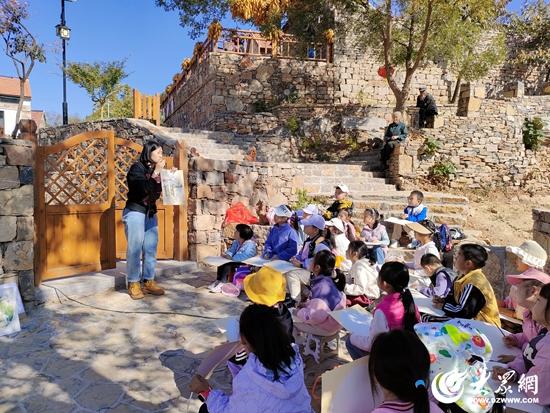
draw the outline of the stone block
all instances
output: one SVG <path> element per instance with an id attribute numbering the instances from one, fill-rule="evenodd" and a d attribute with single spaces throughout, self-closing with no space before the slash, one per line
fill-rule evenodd
<path id="1" fill-rule="evenodd" d="M 225 104 L 225 99 L 223 96 L 215 95 L 216 96 L 212 96 L 211 101 L 212 104 L 215 105 L 221 105 Z"/>
<path id="2" fill-rule="evenodd" d="M 199 231 L 204 230 L 208 231 L 213 229 L 215 225 L 215 217 L 211 215 L 199 215 L 201 216 L 197 216 L 193 217 L 192 224 L 192 229 Z"/>
<path id="3" fill-rule="evenodd" d="M 0 216 L 0 242 L 7 242 L 11 241 L 15 239 L 17 234 L 17 218 L 12 216 Z"/>
<path id="4" fill-rule="evenodd" d="M 17 232 L 16 241 L 32 241 L 34 238 L 34 221 L 33 217 L 17 217 Z"/>
<path id="5" fill-rule="evenodd" d="M 399 158 L 399 163 L 398 174 L 401 175 L 408 174 L 413 172 L 413 158 L 412 156 L 404 155 L 400 155 Z"/>
<path id="6" fill-rule="evenodd" d="M 33 154 L 33 150 L 31 147 L 15 145 L 5 145 L 5 152 L 7 156 L 7 165 L 26 166 L 32 166 L 34 163 Z"/>
<path id="7" fill-rule="evenodd" d="M 8 190 L 0 191 L 0 210 L 3 215 L 32 216 L 34 209 L 33 185 L 24 185 L 19 188 Z"/>
<path id="8" fill-rule="evenodd" d="M 220 249 L 220 245 L 208 245 L 194 244 L 196 245 L 191 245 L 190 249 L 191 255 L 191 259 L 197 262 L 202 262 L 205 257 L 212 256 L 216 256 L 220 255 L 221 251 Z"/>
<path id="9" fill-rule="evenodd" d="M 4 155 L 0 155 L 0 166 L 5 166 L 6 164 L 6 156 Z"/>
<path id="10" fill-rule="evenodd" d="M 478 112 L 481 106 L 482 100 L 477 98 L 471 97 L 470 97 L 467 108 L 468 112 L 468 113 L 473 112 Z"/>
<path id="11" fill-rule="evenodd" d="M 22 297 L 23 301 L 28 302 L 34 301 L 35 297 L 34 274 L 35 273 L 31 270 L 18 271 L 18 284 L 20 293 Z"/>
<path id="12" fill-rule="evenodd" d="M 8 244 L 4 256 L 4 268 L 9 271 L 28 270 L 33 270 L 33 241 L 22 241 L 20 242 L 13 242 Z"/>
<path id="13" fill-rule="evenodd" d="M 224 183 L 224 174 L 220 172 L 206 172 L 205 175 L 205 181 L 207 185 L 223 185 Z"/>
<path id="14" fill-rule="evenodd" d="M 16 188 L 20 186 L 19 176 L 19 172 L 17 166 L 4 166 L 0 168 L 0 190 Z"/>
<path id="15" fill-rule="evenodd" d="M 21 183 L 21 185 L 32 185 L 33 183 L 33 167 L 25 166 L 21 166 L 19 172 L 19 179 Z"/>
<path id="16" fill-rule="evenodd" d="M 211 199 L 213 195 L 211 187 L 208 185 L 202 184 L 200 184 L 196 186 L 196 198 L 198 199 L 202 199 L 206 198 L 207 199 Z"/>

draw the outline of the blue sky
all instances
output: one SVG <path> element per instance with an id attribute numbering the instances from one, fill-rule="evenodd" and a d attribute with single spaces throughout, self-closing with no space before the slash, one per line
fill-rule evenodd
<path id="1" fill-rule="evenodd" d="M 66 2 L 66 16 L 67 24 L 72 30 L 67 52 L 68 61 L 90 62 L 126 59 L 129 75 L 125 82 L 145 93 L 150 94 L 162 91 L 171 80 L 173 75 L 179 71 L 180 64 L 185 57 L 191 56 L 195 41 L 189 38 L 186 29 L 180 26 L 177 12 L 166 12 L 161 8 L 155 6 L 154 0 L 79 0 L 75 3 Z M 57 113 L 61 112 L 62 93 L 61 58 L 61 44 L 55 35 L 55 26 L 60 20 L 60 0 L 27 0 L 30 8 L 29 28 L 47 48 L 47 63 L 36 66 L 31 75 L 32 101 L 33 108 Z M 69 114 L 84 117 L 92 111 L 92 104 L 87 94 L 80 88 L 68 81 Z M 15 69 L 9 59 L 2 54 L 0 58 L 0 75 L 16 76 Z M 513 0 L 511 8 L 516 9 L 521 5 L 522 0 Z M 225 27 L 239 27 L 234 22 L 222 22 Z"/>

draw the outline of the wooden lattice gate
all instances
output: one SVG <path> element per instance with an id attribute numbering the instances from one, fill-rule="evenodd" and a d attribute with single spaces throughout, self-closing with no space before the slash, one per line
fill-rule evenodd
<path id="1" fill-rule="evenodd" d="M 44 280 L 116 267 L 116 259 L 125 257 L 126 242 L 121 219 L 127 192 L 126 174 L 131 163 L 135 161 L 141 151 L 141 146 L 133 142 L 115 137 L 113 131 L 95 131 L 76 135 L 58 144 L 47 147 L 38 147 L 36 153 L 35 216 L 38 233 L 35 252 L 35 276 L 37 284 Z M 183 207 L 164 206 L 159 201 L 159 241 L 158 258 L 187 259 L 187 213 Z M 187 171 L 185 149 L 178 144 L 176 165 Z M 169 168 L 174 163 L 172 158 L 166 158 Z M 177 248 L 174 252 L 174 242 Z"/>

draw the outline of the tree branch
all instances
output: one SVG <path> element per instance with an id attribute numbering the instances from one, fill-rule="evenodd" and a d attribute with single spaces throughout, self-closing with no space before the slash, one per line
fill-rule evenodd
<path id="1" fill-rule="evenodd" d="M 417 69 L 421 61 L 424 56 L 424 54 L 429 36 L 430 29 L 431 25 L 433 6 L 433 0 L 428 0 L 428 8 L 427 12 L 426 19 L 422 35 L 422 39 L 421 44 L 419 49 L 414 63 L 411 69 L 412 74 Z"/>

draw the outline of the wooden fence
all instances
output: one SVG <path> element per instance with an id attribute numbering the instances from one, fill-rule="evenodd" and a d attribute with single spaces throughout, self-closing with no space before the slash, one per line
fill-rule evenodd
<path id="1" fill-rule="evenodd" d="M 142 95 L 137 89 L 133 89 L 133 117 L 135 118 L 148 120 L 155 124 L 155 125 L 160 126 L 161 121 L 160 112 L 160 95 L 156 94 L 152 96 L 148 95 Z"/>

